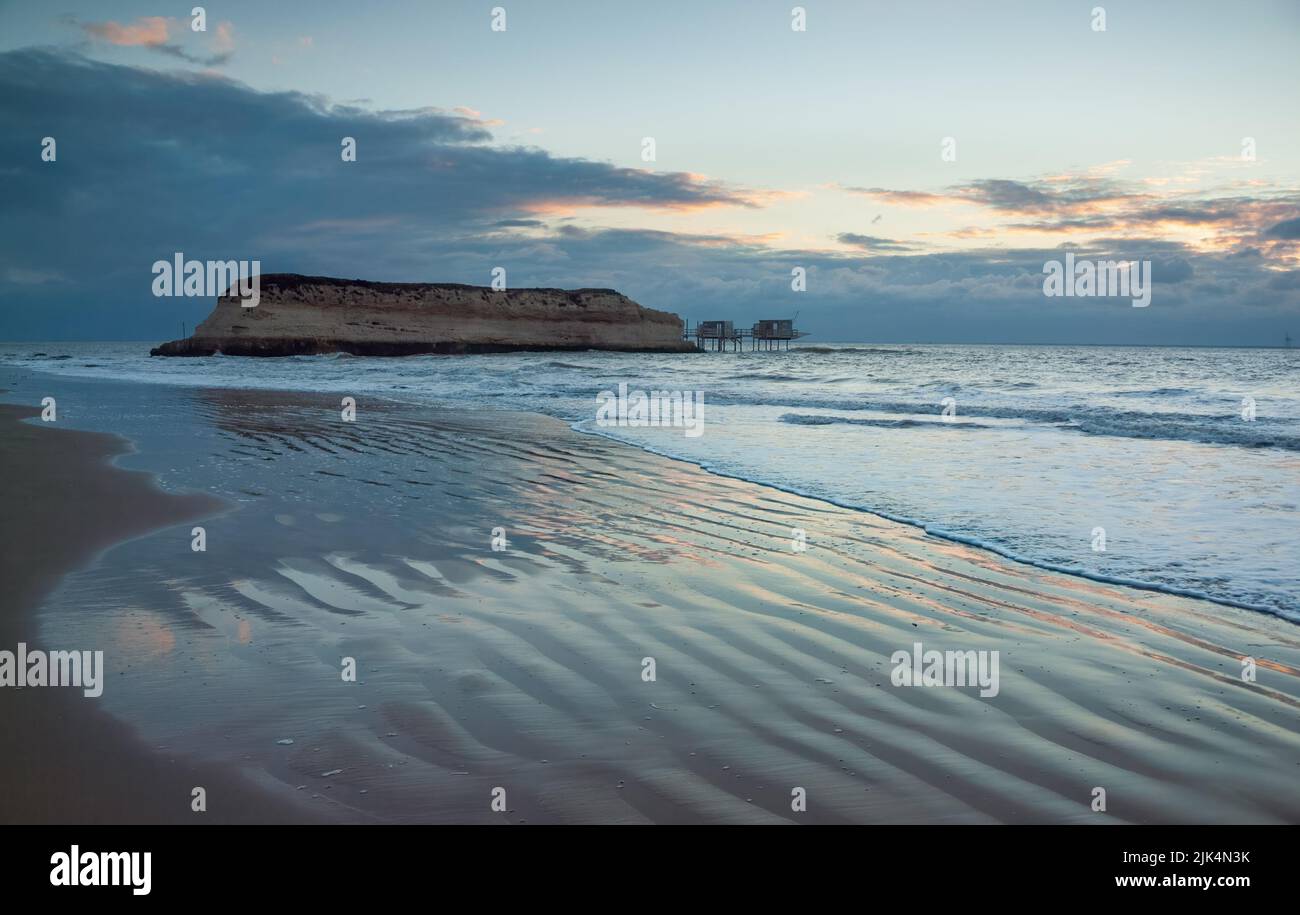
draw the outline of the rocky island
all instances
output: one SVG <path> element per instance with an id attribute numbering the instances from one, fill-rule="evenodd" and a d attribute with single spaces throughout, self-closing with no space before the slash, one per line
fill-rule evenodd
<path id="1" fill-rule="evenodd" d="M 646 308 L 612 289 L 578 289 L 526 288 L 503 290 L 459 284 L 389 283 L 287 274 L 268 274 L 260 277 L 260 298 L 256 307 L 244 307 L 235 286 L 219 298 L 213 311 L 189 337 L 152 348 L 152 356 L 209 356 L 213 355 L 282 356 L 341 352 L 369 356 L 482 353 L 527 350 L 606 350 L 686 353 L 697 348 L 683 338 L 683 321 L 674 314 Z"/>

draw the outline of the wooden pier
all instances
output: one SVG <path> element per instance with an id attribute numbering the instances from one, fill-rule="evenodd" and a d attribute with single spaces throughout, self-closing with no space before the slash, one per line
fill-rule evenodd
<path id="1" fill-rule="evenodd" d="M 687 322 L 683 338 L 689 340 L 693 338 L 699 350 L 721 352 L 726 351 L 739 352 L 745 350 L 745 341 L 750 341 L 750 351 L 765 350 L 788 350 L 790 341 L 808 335 L 795 329 L 792 319 L 761 319 L 748 329 L 734 327 L 734 322 L 721 320 L 698 322 L 693 331 Z"/>

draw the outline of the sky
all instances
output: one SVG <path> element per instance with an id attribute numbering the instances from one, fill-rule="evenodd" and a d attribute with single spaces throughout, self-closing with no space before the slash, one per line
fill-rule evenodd
<path id="1" fill-rule="evenodd" d="M 1300 330 L 1300 5 L 1290 2 L 805 2 L 799 31 L 789 2 L 533 2 L 227 2 L 204 4 L 206 31 L 192 30 L 192 2 L 0 2 L 0 340 L 170 340 L 205 317 L 214 300 L 153 297 L 151 264 L 162 258 L 259 259 L 262 271 L 487 285 L 502 266 L 510 286 L 607 287 L 692 320 L 798 316 L 798 325 L 821 341 L 1277 345 Z M 1045 297 L 1043 265 L 1066 256 L 1150 265 L 1155 285 L 1147 308 L 1120 297 Z M 356 139 L 356 162 L 341 160 L 342 137 Z M 42 160 L 44 137 L 55 138 L 55 161 Z M 504 30 L 493 30 L 494 6 L 505 10 Z M 806 274 L 806 289 L 791 288 L 796 267 Z"/>

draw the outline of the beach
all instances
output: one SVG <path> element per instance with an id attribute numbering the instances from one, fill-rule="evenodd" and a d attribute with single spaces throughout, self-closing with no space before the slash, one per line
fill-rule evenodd
<path id="1" fill-rule="evenodd" d="M 0 817 L 7 821 L 296 821 L 460 823 L 1274 823 L 1300 818 L 1300 629 L 1276 615 L 1037 568 L 876 515 L 702 469 L 529 412 L 460 410 L 362 396 L 353 422 L 341 418 L 337 394 L 93 382 L 6 371 L 7 401 L 32 405 L 55 389 L 66 421 L 18 423 L 33 411 L 3 408 L 7 511 L 4 528 L 3 643 L 103 649 L 109 674 L 102 698 L 56 689 L 0 690 L 0 724 L 8 745 Z M 997 653 L 1000 679 L 994 696 L 968 686 L 896 686 L 894 655 L 917 650 Z M 190 810 L 192 786 L 207 786 L 207 811 Z M 127 441 L 65 428 L 120 428 Z M 205 527 L 206 550 L 192 549 L 192 525 Z M 1244 658 L 1254 659 L 1254 682 L 1242 678 Z"/>
<path id="2" fill-rule="evenodd" d="M 105 462 L 125 449 L 125 442 L 106 435 L 44 428 L 19 422 L 41 411 L 0 403 L 0 474 L 6 482 L 6 510 L 0 518 L 0 581 L 0 645 L 10 651 L 20 642 L 40 644 L 34 610 L 56 586 L 61 575 L 90 563 L 100 551 L 132 537 L 198 517 L 219 507 L 217 501 L 203 496 L 171 497 L 157 490 L 145 474 L 112 469 Z M 146 747 L 124 723 L 103 713 L 78 690 L 0 688 L 0 783 L 5 787 L 0 819 L 7 823 L 150 823 L 179 821 L 189 809 L 188 793 L 193 785 L 209 785 L 228 799 L 217 819 L 223 822 L 254 822 L 288 813 L 286 806 L 253 790 L 227 771 Z"/>

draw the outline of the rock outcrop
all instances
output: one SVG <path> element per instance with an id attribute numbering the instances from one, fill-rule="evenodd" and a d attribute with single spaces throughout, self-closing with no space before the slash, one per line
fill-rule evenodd
<path id="1" fill-rule="evenodd" d="M 676 315 L 643 307 L 611 289 L 514 289 L 502 291 L 459 284 L 385 283 L 288 274 L 269 274 L 260 276 L 260 300 L 255 307 L 243 307 L 236 288 L 219 298 L 213 311 L 188 338 L 165 343 L 151 350 L 153 356 L 207 356 L 214 355 L 283 356 L 342 352 L 373 357 L 437 353 L 457 354 L 528 350 L 606 350 L 668 352 L 692 352 L 696 346 L 682 339 L 683 323 Z"/>

